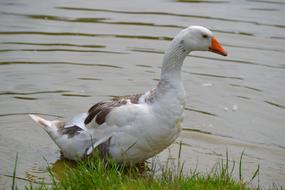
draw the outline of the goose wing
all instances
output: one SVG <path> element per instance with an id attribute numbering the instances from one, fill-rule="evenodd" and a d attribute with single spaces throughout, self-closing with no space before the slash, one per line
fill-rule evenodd
<path id="1" fill-rule="evenodd" d="M 128 122 L 131 122 L 131 120 L 135 119 L 138 113 L 142 111 L 140 107 L 143 102 L 144 102 L 143 97 L 142 99 L 140 98 L 144 95 L 142 94 L 138 94 L 134 95 L 124 96 L 120 96 L 112 97 L 114 98 L 110 101 L 103 102 L 103 101 L 97 103 L 91 107 L 88 111 L 86 116 L 84 120 L 84 124 L 89 127 L 99 127 L 103 125 L 114 125 L 121 126 L 125 124 L 128 125 Z M 129 119 L 125 122 L 121 122 L 127 117 Z"/>

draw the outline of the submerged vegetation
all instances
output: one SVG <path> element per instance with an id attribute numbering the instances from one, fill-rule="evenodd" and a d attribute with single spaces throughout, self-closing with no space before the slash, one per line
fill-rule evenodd
<path id="1" fill-rule="evenodd" d="M 190 171 L 187 175 L 183 172 L 184 162 L 180 162 L 181 148 L 181 143 L 176 164 L 170 157 L 164 166 L 162 167 L 154 162 L 150 164 L 128 165 L 124 165 L 116 163 L 111 159 L 101 160 L 96 153 L 91 157 L 85 159 L 77 163 L 73 162 L 66 162 L 60 169 L 53 167 L 48 167 L 49 175 L 50 173 L 51 183 L 46 183 L 44 182 L 37 184 L 32 183 L 24 188 L 31 190 L 38 189 L 83 189 L 136 189 L 207 189 L 229 190 L 234 189 L 243 190 L 262 189 L 258 186 L 252 187 L 251 182 L 256 179 L 259 185 L 259 165 L 250 179 L 244 180 L 242 173 L 242 161 L 244 153 L 242 153 L 238 164 L 229 160 L 228 154 L 226 151 L 226 158 L 221 160 L 208 174 L 201 174 L 196 170 Z M 18 189 L 15 180 L 18 155 L 16 158 L 13 176 L 12 190 Z M 234 178 L 233 174 L 238 168 L 238 179 Z M 280 189 L 277 187 L 273 186 L 273 189 Z"/>

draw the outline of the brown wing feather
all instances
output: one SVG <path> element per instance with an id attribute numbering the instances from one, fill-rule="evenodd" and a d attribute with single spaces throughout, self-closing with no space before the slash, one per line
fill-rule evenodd
<path id="1" fill-rule="evenodd" d="M 88 112 L 88 115 L 83 123 L 88 124 L 96 117 L 95 122 L 100 125 L 104 123 L 106 119 L 106 117 L 110 112 L 113 108 L 121 106 L 127 104 L 127 101 L 125 100 L 118 100 L 120 101 L 104 102 L 100 102 L 91 107 Z"/>
<path id="2" fill-rule="evenodd" d="M 97 114 L 101 111 L 101 107 L 108 102 L 99 102 L 97 103 L 88 110 L 88 115 L 85 119 L 84 123 L 86 124 L 90 123 Z"/>
<path id="3" fill-rule="evenodd" d="M 97 124 L 101 125 L 102 124 L 105 122 L 106 117 L 110 111 L 111 111 L 113 107 L 107 107 L 103 109 L 102 108 L 102 112 L 101 110 L 97 115 L 95 120 Z"/>
<path id="4" fill-rule="evenodd" d="M 99 102 L 92 106 L 88 111 L 88 115 L 83 123 L 88 124 L 96 117 L 95 122 L 100 125 L 104 123 L 108 114 L 112 111 L 113 108 L 121 106 L 127 104 L 127 100 L 131 100 L 129 101 L 134 104 L 138 104 L 139 102 L 139 98 L 144 94 L 135 94 L 137 95 L 121 96 L 114 96 L 111 101 L 107 102 Z"/>

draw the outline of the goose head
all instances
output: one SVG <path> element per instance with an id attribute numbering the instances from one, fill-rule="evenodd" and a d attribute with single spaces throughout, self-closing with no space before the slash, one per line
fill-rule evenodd
<path id="1" fill-rule="evenodd" d="M 227 57 L 227 53 L 224 49 L 219 43 L 210 30 L 204 27 L 200 26 L 191 26 L 183 30 L 175 37 L 178 42 L 183 48 L 186 52 L 197 51 L 210 51 Z"/>

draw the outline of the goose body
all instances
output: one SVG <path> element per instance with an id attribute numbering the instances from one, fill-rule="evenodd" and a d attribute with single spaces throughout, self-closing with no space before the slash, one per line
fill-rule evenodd
<path id="1" fill-rule="evenodd" d="M 153 89 L 144 93 L 128 96 L 116 97 L 109 101 L 103 102 L 99 102 L 90 108 L 87 113 L 81 113 L 68 122 L 58 121 L 49 121 L 35 115 L 30 115 L 32 119 L 43 127 L 58 146 L 66 158 L 73 160 L 78 160 L 90 154 L 94 149 L 98 149 L 102 157 L 109 155 L 118 162 L 124 162 L 135 163 L 143 161 L 157 154 L 173 143 L 178 136 L 181 130 L 181 124 L 183 120 L 183 112 L 185 105 L 185 94 L 183 85 L 181 79 L 181 67 L 186 56 L 192 51 L 211 51 L 225 56 L 226 52 L 221 46 L 209 30 L 200 26 L 191 26 L 181 31 L 173 40 L 164 55 L 161 73 L 161 79 L 157 86 Z"/>

